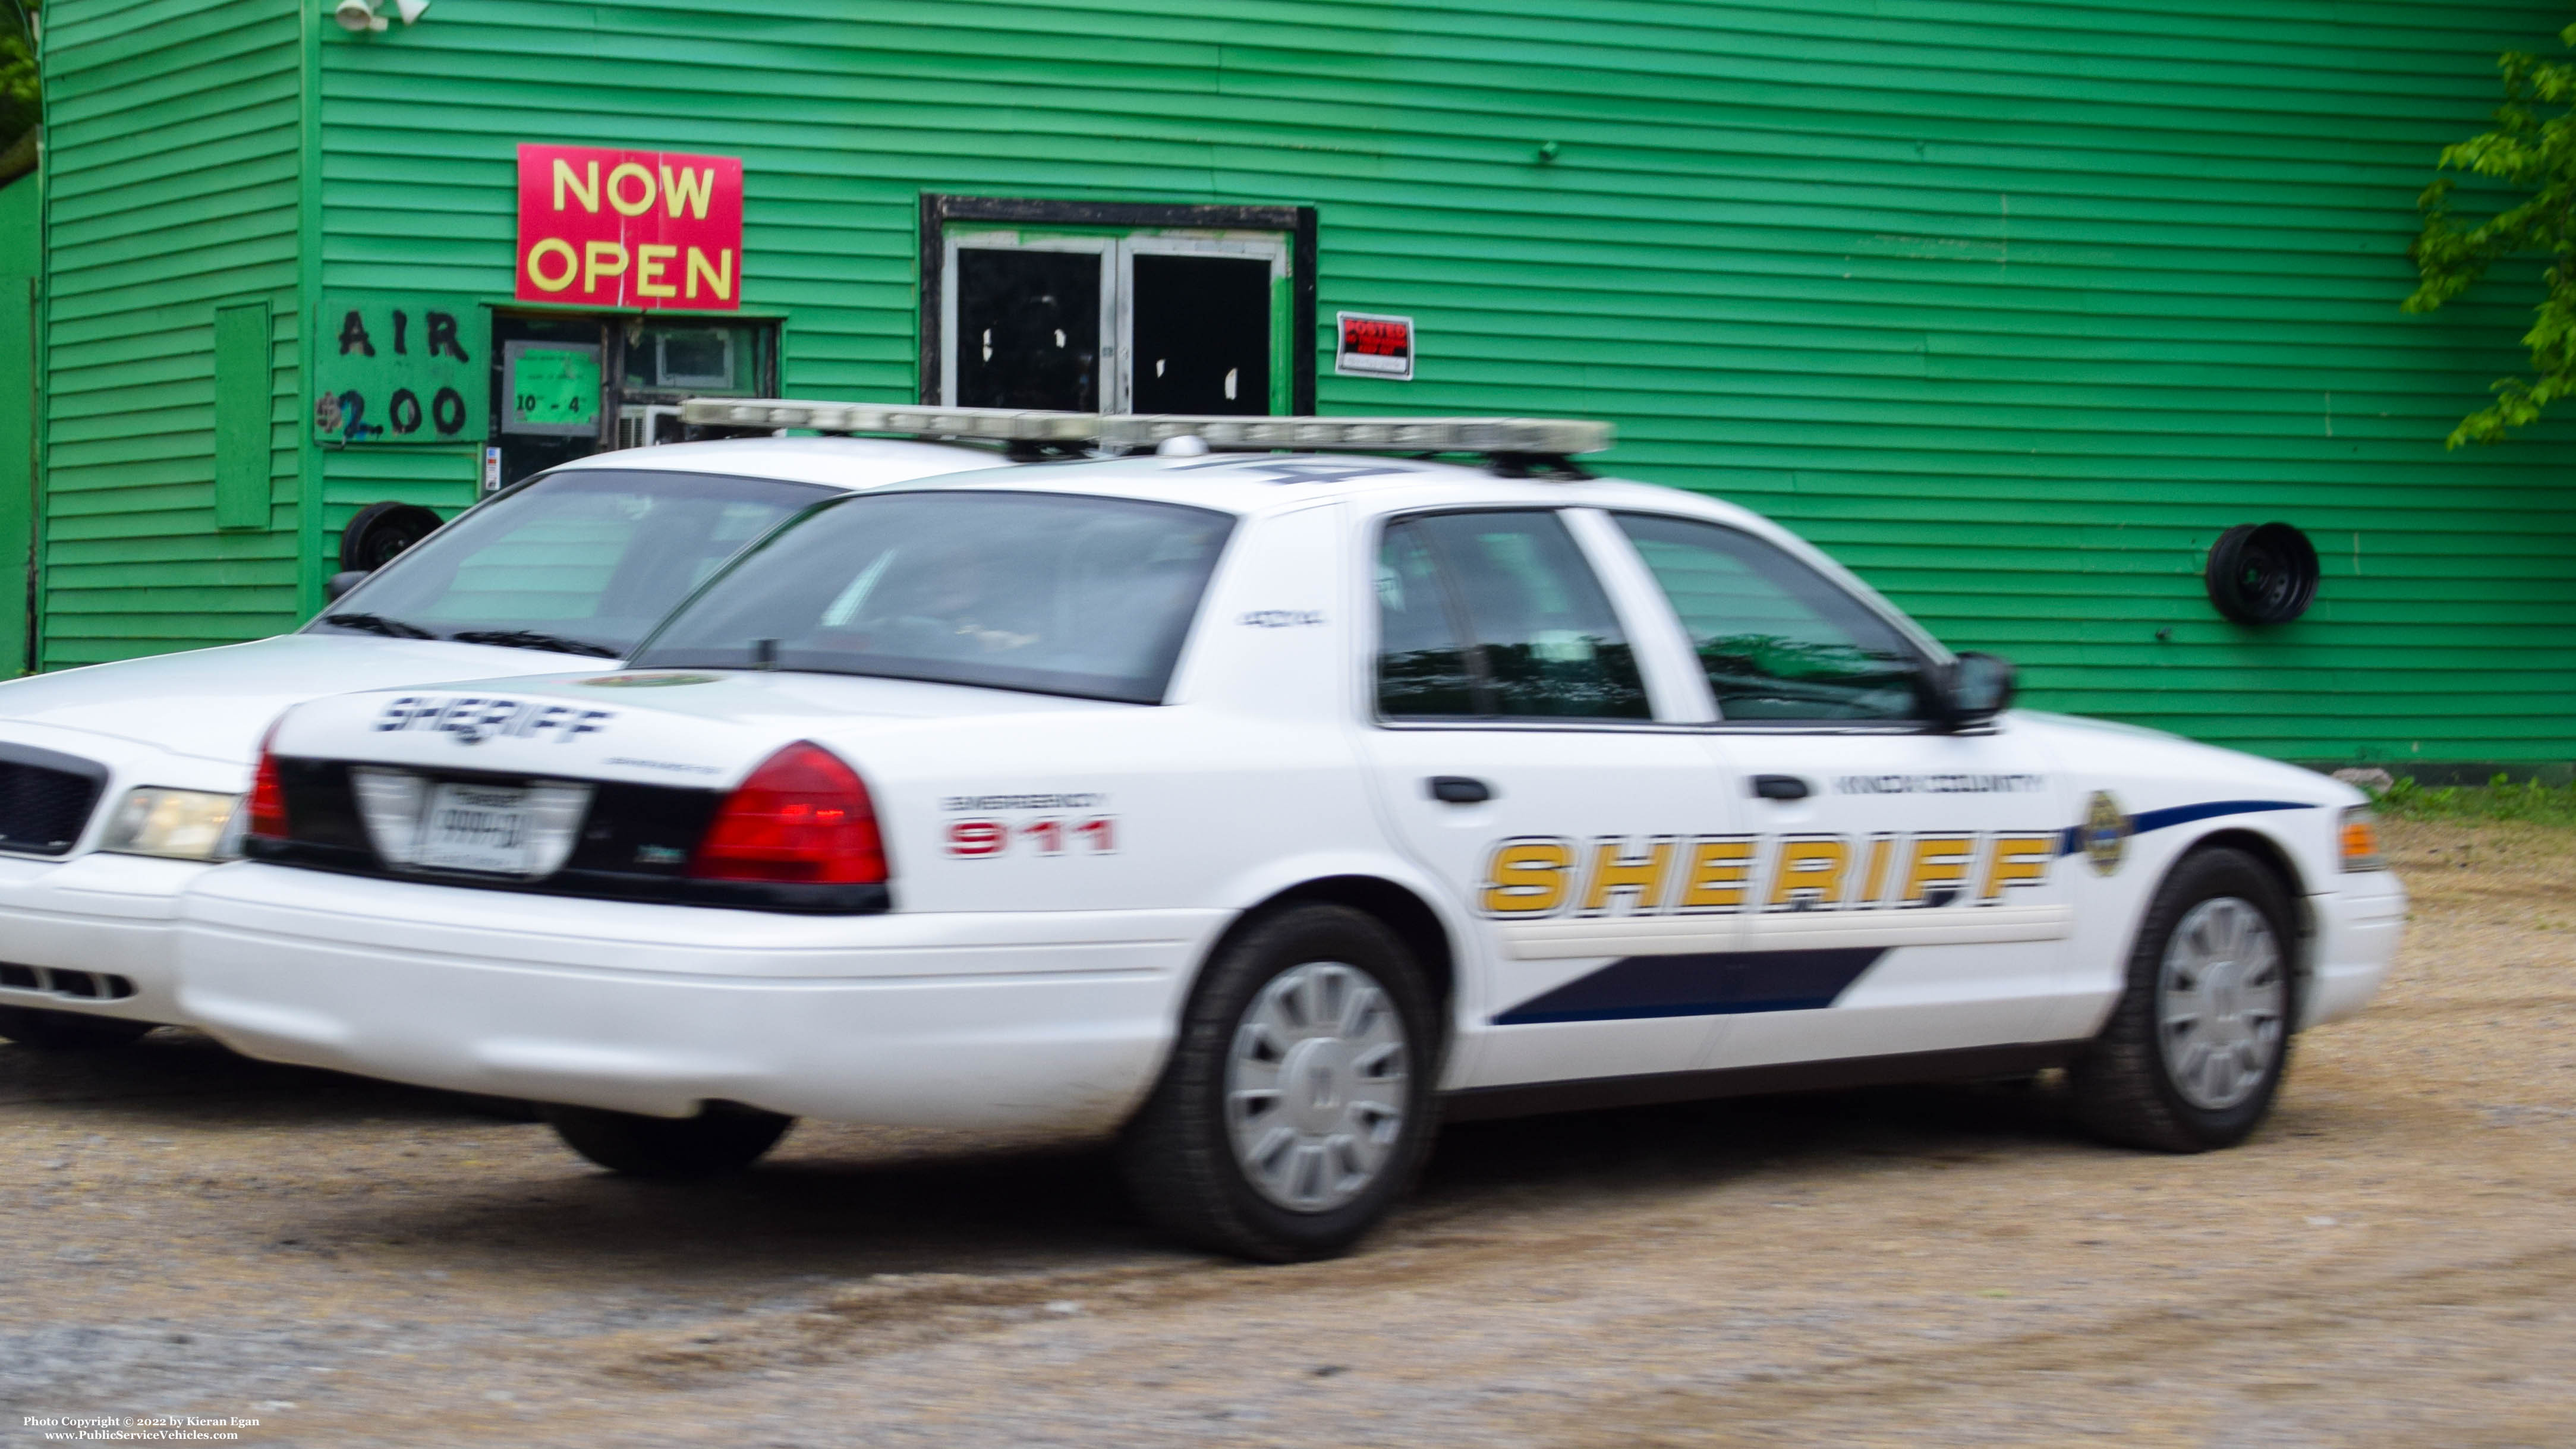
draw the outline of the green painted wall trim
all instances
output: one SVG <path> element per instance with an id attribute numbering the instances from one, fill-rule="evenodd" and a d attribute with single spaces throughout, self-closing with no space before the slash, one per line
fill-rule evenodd
<path id="1" fill-rule="evenodd" d="M 297 57 L 298 95 L 296 253 L 296 303 L 299 320 L 293 405 L 296 431 L 296 524 L 297 556 L 295 614 L 298 621 L 316 614 L 324 604 L 324 582 L 337 565 L 326 568 L 322 555 L 326 484 L 322 451 L 303 437 L 307 413 L 318 390 L 318 360 L 315 341 L 322 296 L 321 242 L 323 193 L 321 164 L 322 102 L 320 91 L 322 8 L 313 2 L 301 5 Z"/>
<path id="2" fill-rule="evenodd" d="M 37 390 L 41 374 L 38 349 L 38 278 L 41 267 L 41 182 L 32 174 L 0 189 L 0 679 L 25 673 L 38 474 Z"/>
<path id="3" fill-rule="evenodd" d="M 214 319 L 215 463 L 214 515 L 218 529 L 268 528 L 271 522 L 271 336 L 269 303 L 258 301 L 217 307 Z"/>

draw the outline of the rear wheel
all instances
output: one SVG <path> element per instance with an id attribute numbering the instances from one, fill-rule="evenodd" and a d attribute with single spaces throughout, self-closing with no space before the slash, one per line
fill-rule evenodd
<path id="1" fill-rule="evenodd" d="M 2242 851 L 2212 848 L 2185 858 L 2159 890 L 2133 948 L 2126 991 L 2100 1035 L 2071 1070 L 2077 1111 L 2094 1133 L 2123 1145 L 2192 1153 L 2244 1141 L 2268 1113 L 2286 1068 L 2296 1007 L 2295 931 L 2288 894 L 2271 871 Z"/>
<path id="2" fill-rule="evenodd" d="M 696 1117 L 675 1119 L 583 1107 L 548 1105 L 542 1109 L 545 1119 L 572 1150 L 598 1166 L 622 1175 L 659 1180 L 698 1180 L 743 1170 L 768 1152 L 795 1122 L 792 1117 L 726 1104 L 709 1104 Z"/>
<path id="3" fill-rule="evenodd" d="M 1431 992 L 1410 952 L 1376 919 L 1343 906 L 1293 906 L 1251 926 L 1222 949 L 1194 990 L 1162 1081 L 1121 1138 L 1121 1166 L 1138 1205 L 1166 1231 L 1201 1246 L 1263 1261 L 1295 1261 L 1339 1254 L 1375 1224 L 1410 1185 L 1430 1142 L 1436 1031 Z"/>
<path id="4" fill-rule="evenodd" d="M 34 1048 L 63 1051 L 104 1049 L 127 1045 L 156 1029 L 159 1023 L 36 1008 L 0 1007 L 0 1037 Z"/>

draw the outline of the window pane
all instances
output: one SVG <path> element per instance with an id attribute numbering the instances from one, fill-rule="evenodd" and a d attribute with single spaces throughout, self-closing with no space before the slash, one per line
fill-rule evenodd
<path id="1" fill-rule="evenodd" d="M 1098 411 L 1102 258 L 1100 253 L 965 247 L 958 250 L 958 336 L 951 340 L 957 362 L 958 406 Z"/>
<path id="2" fill-rule="evenodd" d="M 517 633 L 552 635 L 622 655 L 688 593 L 733 554 L 797 510 L 831 494 L 824 488 L 769 480 L 664 472 L 583 469 L 558 473 L 471 512 L 453 527 L 399 557 L 312 625 L 319 632 L 380 632 L 393 625 L 447 638 L 507 642 Z"/>
<path id="3" fill-rule="evenodd" d="M 1269 261 L 1257 258 L 1139 253 L 1132 259 L 1133 411 L 1209 415 L 1264 414 L 1270 412 L 1270 379 L 1272 284 Z"/>
<path id="4" fill-rule="evenodd" d="M 1385 533 L 1377 566 L 1377 590 L 1380 608 L 1379 709 L 1384 717 L 1472 717 L 1483 713 L 1465 653 L 1457 639 L 1435 562 L 1427 544 L 1414 524 L 1397 524 Z"/>
<path id="5" fill-rule="evenodd" d="M 1617 518 L 1670 598 L 1702 660 L 1722 714 L 1730 720 L 1816 721 L 1916 717 L 1920 661 L 1893 627 L 1837 585 L 1771 544 L 1723 526 L 1673 518 L 1624 514 Z"/>
<path id="6" fill-rule="evenodd" d="M 1127 500 L 1034 494 L 925 491 L 852 497 L 818 511 L 780 534 L 673 617 L 635 661 L 653 667 L 748 667 L 765 646 L 779 668 L 896 677 L 1150 703 L 1159 701 L 1232 520 L 1211 510 Z"/>
<path id="7" fill-rule="evenodd" d="M 1652 713 L 1628 643 L 1603 592 L 1560 518 L 1549 510 L 1427 516 L 1412 522 L 1429 539 L 1462 603 L 1488 697 L 1488 713 L 1505 717 L 1646 718 Z"/>

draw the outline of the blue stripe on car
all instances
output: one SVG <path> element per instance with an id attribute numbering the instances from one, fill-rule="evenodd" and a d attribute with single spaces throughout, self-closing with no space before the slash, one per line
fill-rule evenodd
<path id="1" fill-rule="evenodd" d="M 1874 947 L 1689 954 L 1624 958 L 1540 995 L 1493 1018 L 1495 1026 L 1820 1009 L 1829 1006 L 1888 951 Z"/>
<path id="2" fill-rule="evenodd" d="M 2174 826 L 2228 815 L 2319 808 L 2311 803 L 2258 800 L 2238 800 L 2210 802 L 2138 812 L 2128 817 L 2129 834 L 2136 835 Z M 2085 826 L 2069 826 L 2062 834 L 2060 855 L 2070 855 L 2082 851 Z"/>
<path id="3" fill-rule="evenodd" d="M 1690 954 L 1623 958 L 1492 1017 L 1494 1026 L 1810 1010 L 1830 1007 L 1862 975 L 1886 955 L 1889 948 L 1824 948 L 1820 949 Z M 2235 799 L 2137 812 L 2127 822 L 2132 835 L 2222 816 L 2319 807 L 2303 802 Z M 2060 854 L 2081 852 L 2084 826 L 2064 831 Z"/>

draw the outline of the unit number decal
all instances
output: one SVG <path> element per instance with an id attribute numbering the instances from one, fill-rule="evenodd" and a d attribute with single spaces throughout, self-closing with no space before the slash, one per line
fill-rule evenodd
<path id="1" fill-rule="evenodd" d="M 953 857 L 989 859 L 1011 854 L 1031 854 L 1043 857 L 1113 854 L 1118 849 L 1118 825 L 1116 816 L 1100 815 L 1080 818 L 1045 817 L 1017 822 L 994 819 L 965 819 L 949 822 L 946 831 L 946 852 Z"/>

